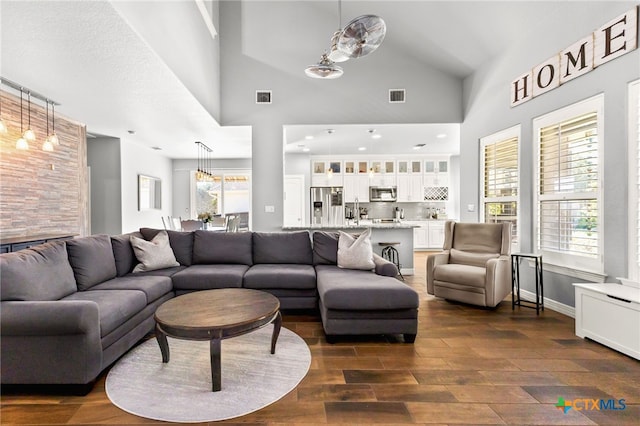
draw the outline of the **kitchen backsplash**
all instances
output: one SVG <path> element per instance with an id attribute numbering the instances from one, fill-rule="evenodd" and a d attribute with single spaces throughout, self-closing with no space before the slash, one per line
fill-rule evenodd
<path id="1" fill-rule="evenodd" d="M 430 219 L 434 213 L 438 212 L 438 218 L 446 218 L 446 202 L 440 202 L 406 203 L 398 202 L 376 202 L 372 203 L 360 203 L 360 209 L 367 208 L 368 219 L 385 219 L 394 218 L 396 207 L 400 209 L 404 209 L 404 220 L 413 220 Z M 353 207 L 353 203 L 345 203 L 345 207 Z"/>

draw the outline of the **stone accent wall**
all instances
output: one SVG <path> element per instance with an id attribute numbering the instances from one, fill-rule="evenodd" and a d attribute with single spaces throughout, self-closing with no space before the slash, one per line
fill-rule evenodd
<path id="1" fill-rule="evenodd" d="M 43 102 L 32 97 L 31 108 L 31 127 L 36 132 L 37 140 L 30 143 L 29 150 L 21 151 L 14 147 L 21 133 L 20 118 L 20 96 L 0 90 L 1 110 L 1 117 L 8 129 L 8 133 L 0 135 L 0 234 L 3 238 L 57 233 L 72 234 L 83 236 L 89 234 L 88 185 L 86 142 L 86 126 L 56 113 L 55 128 L 61 144 L 55 147 L 53 152 L 42 151 L 42 144 L 46 137 L 46 114 Z M 23 129 L 27 130 L 28 116 L 28 105 L 25 94 L 23 102 Z"/>

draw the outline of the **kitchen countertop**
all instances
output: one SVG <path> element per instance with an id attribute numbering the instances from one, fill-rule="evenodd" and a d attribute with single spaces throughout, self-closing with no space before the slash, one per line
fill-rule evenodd
<path id="1" fill-rule="evenodd" d="M 284 230 L 309 230 L 332 229 L 363 229 L 367 228 L 378 229 L 411 229 L 419 227 L 418 224 L 402 222 L 380 223 L 374 223 L 370 220 L 361 220 L 358 226 L 354 223 L 337 225 L 319 225 L 297 226 L 289 226 L 281 228 Z"/>

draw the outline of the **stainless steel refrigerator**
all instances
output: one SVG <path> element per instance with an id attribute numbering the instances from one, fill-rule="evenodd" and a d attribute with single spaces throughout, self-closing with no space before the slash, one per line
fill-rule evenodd
<path id="1" fill-rule="evenodd" d="M 345 220 L 345 211 L 343 199 L 343 187 L 310 187 L 310 200 L 311 204 L 310 208 L 311 216 L 310 221 L 312 226 L 318 226 L 318 225 L 330 227 L 331 226 L 343 225 Z"/>

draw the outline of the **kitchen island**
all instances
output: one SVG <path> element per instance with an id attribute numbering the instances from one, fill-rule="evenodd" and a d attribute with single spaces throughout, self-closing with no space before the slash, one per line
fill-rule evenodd
<path id="1" fill-rule="evenodd" d="M 368 228 L 371 228 L 371 240 L 374 252 L 380 255 L 384 247 L 378 244 L 382 242 L 395 242 L 400 243 L 394 246 L 398 251 L 402 275 L 414 275 L 413 254 L 413 230 L 418 225 L 399 222 L 381 222 L 377 223 L 370 220 L 361 220 L 357 225 L 354 221 L 349 221 L 342 225 L 316 225 L 302 226 L 282 227 L 283 231 L 299 231 L 299 230 L 336 232 L 341 231 L 351 233 L 358 233 Z"/>

